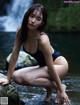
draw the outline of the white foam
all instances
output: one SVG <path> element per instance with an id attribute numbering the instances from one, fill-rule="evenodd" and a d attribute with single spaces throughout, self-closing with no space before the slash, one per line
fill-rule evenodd
<path id="1" fill-rule="evenodd" d="M 13 32 L 17 30 L 17 26 L 18 27 L 21 25 L 22 19 L 25 13 L 29 7 L 32 3 L 32 0 L 13 0 L 11 4 L 7 6 L 7 14 L 9 15 L 1 17 L 0 18 L 0 31 L 9 31 L 7 32 L 13 31 Z"/>

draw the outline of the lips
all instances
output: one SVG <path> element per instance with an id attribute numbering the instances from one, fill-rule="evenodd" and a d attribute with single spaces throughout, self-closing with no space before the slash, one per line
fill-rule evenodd
<path id="1" fill-rule="evenodd" d="M 28 24 L 32 27 L 34 27 L 36 25 L 30 24 Z"/>

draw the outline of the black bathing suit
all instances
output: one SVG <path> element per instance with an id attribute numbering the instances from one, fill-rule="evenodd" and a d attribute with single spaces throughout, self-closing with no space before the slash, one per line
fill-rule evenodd
<path id="1" fill-rule="evenodd" d="M 27 53 L 29 54 L 36 59 L 40 67 L 46 66 L 46 63 L 45 58 L 42 52 L 38 49 L 36 53 L 32 54 L 26 51 L 24 47 L 23 46 L 23 50 Z M 53 61 L 58 57 L 61 56 L 60 52 L 59 52 L 55 50 L 53 54 L 52 53 Z"/>

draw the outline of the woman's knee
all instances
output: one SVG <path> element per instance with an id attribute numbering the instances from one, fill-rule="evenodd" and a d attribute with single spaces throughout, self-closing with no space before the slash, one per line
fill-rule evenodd
<path id="1" fill-rule="evenodd" d="M 12 75 L 12 78 L 14 79 L 20 76 L 19 75 L 17 72 L 17 71 L 14 71 Z"/>
<path id="2" fill-rule="evenodd" d="M 17 83 L 21 83 L 22 79 L 20 74 L 16 71 L 14 71 L 12 75 L 12 79 Z"/>
<path id="3" fill-rule="evenodd" d="M 32 85 L 34 84 L 34 80 L 33 76 L 29 73 L 27 73 L 23 74 L 25 73 L 21 74 L 17 71 L 14 71 L 13 75 L 12 76 L 13 80 L 17 83 L 20 84 L 24 84 L 22 83 Z"/>

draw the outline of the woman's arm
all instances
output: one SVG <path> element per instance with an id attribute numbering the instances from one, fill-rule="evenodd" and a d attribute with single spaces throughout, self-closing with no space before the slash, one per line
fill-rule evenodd
<path id="1" fill-rule="evenodd" d="M 62 86 L 62 84 L 59 76 L 54 67 L 52 55 L 52 50 L 49 39 L 47 35 L 42 35 L 40 38 L 40 48 L 43 53 L 45 57 L 46 63 L 48 68 L 48 72 L 51 77 L 51 80 L 52 78 L 54 82 L 55 81 L 57 85 L 57 87 L 60 92 L 60 96 L 61 100 L 66 102 L 67 105 L 71 104 L 70 103 L 70 101 Z"/>
<path id="2" fill-rule="evenodd" d="M 19 39 L 20 39 L 19 36 L 19 34 L 20 30 L 18 30 L 16 34 L 15 42 L 14 45 L 11 57 L 9 63 L 8 71 L 7 75 L 7 79 L 1 78 L 0 79 L 0 83 L 3 85 L 7 85 L 9 82 L 14 71 L 16 62 L 18 58 L 19 53 L 21 45 L 21 43 Z"/>
<path id="3" fill-rule="evenodd" d="M 47 35 L 42 35 L 40 38 L 40 48 L 43 53 L 45 57 L 46 62 L 48 69 L 49 74 L 54 81 L 55 81 L 58 87 L 58 88 L 60 91 L 61 93 L 63 91 L 60 78 L 59 77 L 59 76 L 54 67 L 52 55 L 52 51 L 49 39 Z"/>
<path id="4" fill-rule="evenodd" d="M 16 34 L 16 36 L 13 49 L 11 57 L 9 63 L 8 71 L 7 76 L 8 81 L 10 81 L 12 74 L 15 68 L 15 67 L 18 57 L 21 45 L 21 43 L 19 39 L 20 36 L 18 35 L 20 31 L 19 29 Z"/>

